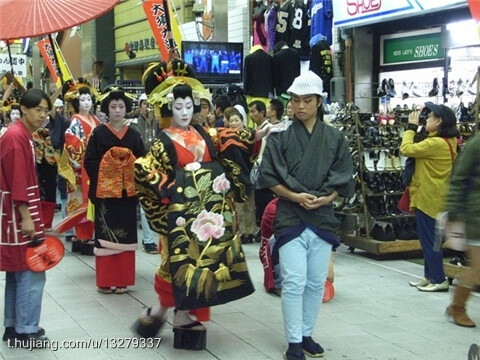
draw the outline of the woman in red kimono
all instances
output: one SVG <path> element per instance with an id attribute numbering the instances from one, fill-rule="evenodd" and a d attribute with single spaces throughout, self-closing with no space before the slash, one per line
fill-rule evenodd
<path id="1" fill-rule="evenodd" d="M 90 113 L 95 102 L 96 91 L 86 82 L 78 82 L 71 87 L 65 94 L 65 98 L 74 109 L 75 113 L 70 120 L 70 126 L 65 133 L 65 149 L 68 156 L 69 164 L 72 169 L 75 176 L 75 183 L 67 183 L 68 198 L 67 201 L 67 216 L 82 207 L 87 205 L 88 197 L 89 178 L 83 165 L 83 160 L 90 135 L 95 127 L 101 123 L 97 117 Z M 71 240 L 82 240 L 87 241 L 93 238 L 93 232 L 94 226 L 92 222 L 85 219 L 75 226 L 76 237 Z M 93 244 L 88 245 L 72 242 L 72 251 L 81 251 L 86 254 L 92 254 L 93 248 Z M 79 81 L 85 81 L 80 78 Z"/>
<path id="2" fill-rule="evenodd" d="M 249 192 L 252 188 L 249 179 L 253 148 L 258 137 L 266 135 L 246 130 L 238 130 L 222 128 L 210 129 L 191 124 L 193 113 L 200 110 L 200 93 L 204 90 L 202 84 L 192 77 L 193 73 L 187 64 L 180 60 L 173 60 L 168 64 L 163 63 L 147 70 L 153 76 L 145 78 L 147 94 L 152 82 L 162 82 L 150 93 L 149 101 L 164 118 L 173 119 L 171 125 L 163 130 L 153 144 L 149 154 L 135 162 L 135 177 L 140 203 L 144 209 L 151 228 L 160 234 L 162 262 L 156 274 L 155 289 L 159 296 L 159 303 L 142 314 L 136 326 L 137 333 L 145 337 L 154 336 L 165 321 L 168 308 L 176 307 L 173 325 L 175 348 L 198 350 L 206 347 L 206 329 L 199 321 L 209 320 L 208 307 L 222 304 L 250 295 L 254 290 L 249 274 L 235 220 L 234 201 L 245 201 Z M 189 312 L 194 312 L 198 321 L 189 318 Z"/>

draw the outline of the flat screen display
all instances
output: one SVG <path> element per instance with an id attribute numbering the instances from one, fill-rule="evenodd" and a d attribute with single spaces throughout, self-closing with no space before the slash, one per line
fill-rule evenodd
<path id="1" fill-rule="evenodd" d="M 182 56 L 183 60 L 192 66 L 198 80 L 205 84 L 234 83 L 242 82 L 243 56 L 243 43 L 217 42 L 204 42 L 182 41 Z"/>

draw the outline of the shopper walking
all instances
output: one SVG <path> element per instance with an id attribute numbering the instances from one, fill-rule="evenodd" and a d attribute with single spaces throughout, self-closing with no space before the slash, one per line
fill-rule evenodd
<path id="1" fill-rule="evenodd" d="M 340 223 L 335 216 L 331 202 L 339 195 L 346 197 L 353 196 L 353 165 L 347 142 L 341 133 L 336 129 L 327 125 L 323 121 L 322 99 L 325 95 L 322 80 L 314 73 L 309 71 L 296 78 L 288 90 L 292 95 L 292 104 L 295 115 L 292 125 L 282 132 L 270 134 L 263 155 L 258 182 L 262 188 L 269 188 L 279 196 L 274 224 L 275 243 L 272 258 L 279 257 L 282 280 L 282 294 L 281 299 L 285 333 L 289 346 L 283 358 L 288 359 L 304 359 L 304 354 L 315 357 L 321 357 L 324 351 L 321 345 L 312 339 L 312 334 L 323 297 L 324 289 L 332 247 L 340 244 L 334 233 Z"/>
<path id="2" fill-rule="evenodd" d="M 0 271 L 6 271 L 4 317 L 5 332 L 3 336 L 3 341 L 9 341 L 11 346 L 36 346 L 46 339 L 44 330 L 39 325 L 42 303 L 43 291 L 46 279 L 45 272 L 32 272 L 26 264 L 26 251 L 32 239 L 45 237 L 39 186 L 36 174 L 35 161 L 32 133 L 42 126 L 52 106 L 51 102 L 47 94 L 37 89 L 30 89 L 23 96 L 20 101 L 21 118 L 12 125 L 0 139 L 0 208 L 1 227 L 0 248 Z"/>
<path id="3" fill-rule="evenodd" d="M 447 308 L 446 313 L 451 316 L 457 325 L 467 327 L 476 327 L 475 323 L 470 319 L 466 313 L 465 306 L 470 294 L 472 288 L 480 283 L 480 214 L 478 210 L 478 204 L 480 204 L 480 163 L 478 155 L 480 152 L 480 136 L 476 135 L 468 141 L 457 160 L 451 176 L 450 188 L 446 198 L 445 209 L 448 213 L 448 220 L 447 227 L 458 221 L 465 223 L 466 237 L 468 244 L 468 256 L 470 260 L 470 265 L 461 276 L 457 285 L 451 305 Z"/>
<path id="4" fill-rule="evenodd" d="M 410 196 L 410 208 L 415 211 L 415 216 L 417 231 L 425 262 L 424 271 L 424 278 L 418 281 L 411 281 L 410 285 L 416 287 L 420 290 L 429 292 L 440 291 L 448 291 L 449 284 L 445 277 L 442 251 L 434 251 L 435 235 L 435 219 L 438 213 L 442 211 L 454 160 L 457 154 L 456 147 L 456 138 L 458 134 L 455 113 L 448 107 L 427 102 L 422 110 L 410 112 L 407 129 L 404 133 L 400 149 L 402 155 L 415 158 L 415 169 L 409 186 Z M 414 144 L 414 138 L 419 125 L 419 118 L 421 113 L 426 114 L 425 130 L 430 134 L 426 139 Z"/>

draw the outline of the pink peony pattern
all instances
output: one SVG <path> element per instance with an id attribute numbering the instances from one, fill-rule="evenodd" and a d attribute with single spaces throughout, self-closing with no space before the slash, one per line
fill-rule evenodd
<path id="1" fill-rule="evenodd" d="M 220 194 L 225 194 L 229 191 L 230 187 L 230 181 L 226 179 L 225 174 L 226 173 L 222 173 L 221 175 L 216 177 L 213 181 L 213 191 L 216 193 Z"/>
<path id="2" fill-rule="evenodd" d="M 211 238 L 219 239 L 224 235 L 225 229 L 223 225 L 224 221 L 222 215 L 209 212 L 202 210 L 192 224 L 191 229 L 197 237 L 200 242 L 205 242 Z"/>

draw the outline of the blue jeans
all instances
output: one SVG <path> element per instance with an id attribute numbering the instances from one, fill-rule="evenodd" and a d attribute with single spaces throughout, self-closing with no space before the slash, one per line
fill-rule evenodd
<path id="1" fill-rule="evenodd" d="M 143 236 L 142 242 L 145 246 L 145 244 L 150 244 L 155 243 L 154 238 L 154 233 L 151 229 L 149 225 L 144 211 L 142 207 L 140 205 L 140 213 L 141 221 Z"/>
<path id="2" fill-rule="evenodd" d="M 320 238 L 311 230 L 307 228 L 299 236 L 279 248 L 279 259 L 282 278 L 282 294 L 281 299 L 285 333 L 287 341 L 291 343 L 302 343 L 302 336 L 308 337 L 312 335 L 318 313 L 323 300 L 324 286 L 326 280 L 330 255 L 333 246 Z"/>
<path id="3" fill-rule="evenodd" d="M 417 209 L 415 213 L 416 222 L 418 237 L 421 245 L 425 263 L 424 270 L 424 274 L 425 278 L 429 279 L 431 283 L 438 284 L 445 281 L 445 274 L 443 264 L 443 255 L 442 251 L 434 251 L 433 249 L 435 242 L 435 220 L 423 212 Z"/>
<path id="4" fill-rule="evenodd" d="M 15 327 L 16 333 L 33 333 L 37 332 L 40 318 L 42 302 L 43 291 L 46 280 L 45 272 L 34 272 L 28 271 L 10 272 L 6 272 L 5 298 L 4 317 L 4 327 Z"/>

